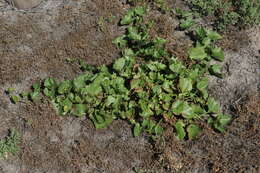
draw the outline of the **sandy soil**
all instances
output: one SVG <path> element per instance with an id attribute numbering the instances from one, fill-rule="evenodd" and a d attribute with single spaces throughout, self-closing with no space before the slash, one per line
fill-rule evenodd
<path id="1" fill-rule="evenodd" d="M 118 51 L 110 42 L 125 29 L 116 25 L 119 19 L 129 6 L 124 1 L 114 0 L 46 0 L 37 7 L 29 11 L 17 10 L 0 0 L 0 116 L 1 120 L 0 137 L 6 136 L 9 128 L 15 127 L 21 134 L 21 150 L 18 155 L 0 160 L 0 172 L 7 173 L 63 173 L 79 172 L 86 173 L 97 173 L 102 172 L 111 173 L 134 172 L 132 168 L 139 168 L 147 172 L 171 173 L 176 172 L 206 173 L 215 172 L 238 172 L 255 173 L 260 172 L 259 144 L 260 140 L 259 128 L 260 103 L 259 99 L 260 67 L 260 30 L 258 26 L 244 31 L 230 33 L 221 44 L 226 52 L 226 59 L 224 63 L 224 71 L 227 75 L 222 79 L 211 78 L 210 93 L 218 98 L 224 111 L 233 115 L 234 119 L 225 134 L 220 134 L 213 131 L 204 124 L 205 130 L 197 141 L 177 141 L 173 134 L 173 128 L 166 129 L 164 140 L 155 143 L 150 141 L 148 136 L 144 135 L 137 138 L 133 138 L 130 125 L 120 120 L 114 122 L 108 129 L 96 130 L 87 118 L 61 117 L 56 115 L 50 104 L 45 100 L 36 104 L 28 102 L 13 105 L 4 91 L 10 87 L 15 88 L 18 93 L 29 89 L 34 82 L 50 76 L 60 79 L 70 79 L 81 72 L 76 64 L 72 64 L 64 61 L 68 58 L 80 58 L 85 60 L 89 63 L 97 65 L 110 63 L 119 56 Z M 168 48 L 180 56 L 185 56 L 185 50 L 191 42 L 184 32 L 174 30 L 179 23 L 175 18 L 169 15 L 163 15 L 156 11 L 151 11 L 151 17 L 159 23 L 154 32 L 171 40 Z M 171 6 L 182 5 L 179 1 L 175 1 Z"/>

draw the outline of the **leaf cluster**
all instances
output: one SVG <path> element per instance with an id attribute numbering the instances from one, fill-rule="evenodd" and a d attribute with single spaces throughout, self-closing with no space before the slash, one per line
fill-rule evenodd
<path id="1" fill-rule="evenodd" d="M 194 47 L 190 48 L 188 52 L 189 58 L 193 60 L 197 61 L 207 69 L 210 73 L 210 74 L 214 75 L 218 77 L 223 77 L 222 73 L 221 72 L 221 65 L 217 64 L 209 65 L 210 63 L 209 62 L 213 60 L 219 61 L 222 62 L 224 61 L 224 52 L 221 48 L 216 46 L 214 42 L 222 38 L 217 32 L 203 28 L 204 27 L 198 27 L 194 32 L 195 37 L 196 41 Z"/>
<path id="2" fill-rule="evenodd" d="M 194 14 L 192 12 L 180 9 L 181 8 L 176 8 L 176 10 L 175 11 L 177 15 L 180 20 L 180 26 L 179 24 L 180 29 L 185 30 L 185 29 L 189 29 L 191 27 L 195 24 L 194 19 Z"/>
<path id="3" fill-rule="evenodd" d="M 194 13 L 195 12 L 201 14 L 201 15 L 214 17 L 214 25 L 215 25 L 217 29 L 221 30 L 225 29 L 228 25 L 234 25 L 242 27 L 244 26 L 248 26 L 260 23 L 260 0 L 232 0 L 228 1 L 224 0 L 186 0 L 187 2 L 190 6 Z"/>

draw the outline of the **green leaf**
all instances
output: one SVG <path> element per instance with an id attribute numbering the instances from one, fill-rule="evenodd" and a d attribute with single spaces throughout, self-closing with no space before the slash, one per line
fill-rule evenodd
<path id="1" fill-rule="evenodd" d="M 86 115 L 87 108 L 86 105 L 82 104 L 75 104 L 73 105 L 72 114 L 78 117 L 82 117 L 82 116 Z"/>
<path id="2" fill-rule="evenodd" d="M 204 27 L 198 27 L 200 28 L 196 29 L 195 34 L 196 32 L 196 36 L 197 36 L 199 40 L 202 40 L 207 37 L 207 32 Z"/>
<path id="3" fill-rule="evenodd" d="M 127 25 L 133 22 L 134 20 L 134 11 L 133 10 L 129 10 L 125 16 L 121 19 L 120 24 L 123 25 Z"/>
<path id="4" fill-rule="evenodd" d="M 153 41 L 155 45 L 155 46 L 160 47 L 164 46 L 167 41 L 168 40 L 158 37 L 156 37 Z"/>
<path id="5" fill-rule="evenodd" d="M 198 90 L 203 91 L 207 89 L 208 85 L 208 78 L 204 77 L 206 78 L 202 78 L 199 82 L 198 81 L 196 86 Z"/>
<path id="6" fill-rule="evenodd" d="M 100 94 L 102 92 L 102 88 L 98 82 L 96 83 L 92 83 L 88 85 L 84 88 L 82 90 L 83 93 L 89 95 L 94 96 Z"/>
<path id="7" fill-rule="evenodd" d="M 180 115 L 183 111 L 184 110 L 184 106 L 185 102 L 183 101 L 178 100 L 174 102 L 172 106 L 173 111 L 176 115 Z"/>
<path id="8" fill-rule="evenodd" d="M 181 62 L 176 60 L 175 62 L 174 60 L 174 64 L 173 62 L 169 67 L 169 68 L 171 71 L 179 74 L 182 70 L 184 67 Z"/>
<path id="9" fill-rule="evenodd" d="M 209 95 L 207 90 L 202 90 L 201 93 L 204 99 L 206 100 L 207 99 Z"/>
<path id="10" fill-rule="evenodd" d="M 69 99 L 65 99 L 62 103 L 64 114 L 65 114 L 71 110 L 73 105 L 71 101 Z"/>
<path id="11" fill-rule="evenodd" d="M 192 90 L 192 80 L 188 78 L 181 78 L 179 81 L 179 86 L 182 93 L 189 92 Z"/>
<path id="12" fill-rule="evenodd" d="M 189 57 L 190 59 L 197 60 L 202 60 L 207 57 L 207 53 L 205 52 L 205 48 L 201 46 L 197 46 L 197 47 L 192 48 L 188 51 Z"/>
<path id="13" fill-rule="evenodd" d="M 128 15 L 125 15 L 124 17 L 120 22 L 121 25 L 127 25 L 133 22 L 133 20 L 132 16 Z"/>
<path id="14" fill-rule="evenodd" d="M 232 119 L 230 115 L 222 114 L 218 114 L 217 117 L 217 119 L 220 124 L 220 125 L 225 126 L 232 120 L 230 119 Z"/>
<path id="15" fill-rule="evenodd" d="M 173 92 L 172 87 L 173 83 L 167 80 L 165 80 L 162 86 L 163 90 L 164 90 L 169 93 L 172 93 Z"/>
<path id="16" fill-rule="evenodd" d="M 203 39 L 202 42 L 204 46 L 209 46 L 211 43 L 211 39 L 208 37 L 207 37 Z"/>
<path id="17" fill-rule="evenodd" d="M 221 78 L 223 77 L 221 70 L 222 67 L 220 66 L 222 65 L 216 64 L 212 65 L 211 65 L 209 69 L 210 74 L 213 75 L 214 75 Z"/>
<path id="18" fill-rule="evenodd" d="M 5 91 L 9 94 L 10 94 L 14 92 L 16 90 L 13 88 L 9 88 Z"/>
<path id="19" fill-rule="evenodd" d="M 209 97 L 208 101 L 207 102 L 208 108 L 208 112 L 211 113 L 218 113 L 220 110 L 220 104 L 219 106 L 218 101 L 217 103 L 213 97 Z"/>
<path id="20" fill-rule="evenodd" d="M 36 91 L 37 92 L 31 92 L 29 95 L 31 100 L 34 102 L 40 99 L 40 93 Z"/>
<path id="21" fill-rule="evenodd" d="M 74 103 L 83 103 L 83 99 L 79 96 L 77 94 L 74 98 Z"/>
<path id="22" fill-rule="evenodd" d="M 210 116 L 207 120 L 207 123 L 212 126 L 213 126 L 214 122 L 214 119 L 211 117 Z"/>
<path id="23" fill-rule="evenodd" d="M 20 96 L 25 99 L 28 99 L 29 93 L 27 92 L 22 92 L 21 94 L 20 92 Z"/>
<path id="24" fill-rule="evenodd" d="M 139 89 L 143 87 L 144 85 L 144 81 L 140 79 L 136 78 L 138 79 L 132 79 L 130 83 L 131 89 Z"/>
<path id="25" fill-rule="evenodd" d="M 211 49 L 211 56 L 215 59 L 220 61 L 224 61 L 224 53 L 222 49 L 218 47 L 214 47 L 216 48 Z"/>
<path id="26" fill-rule="evenodd" d="M 130 58 L 128 59 L 127 59 L 129 63 L 129 61 L 132 61 L 132 59 L 130 60 L 129 59 L 134 57 L 135 57 L 135 54 L 133 50 L 129 48 L 125 48 L 123 51 L 123 54 L 125 58 L 126 58 Z"/>
<path id="27" fill-rule="evenodd" d="M 130 39 L 140 41 L 142 38 L 140 34 L 141 33 L 139 33 L 137 28 L 133 26 L 131 26 L 127 28 L 128 32 L 128 36 Z"/>
<path id="28" fill-rule="evenodd" d="M 142 127 L 145 128 L 149 125 L 149 120 L 148 119 L 144 119 L 142 122 Z"/>
<path id="29" fill-rule="evenodd" d="M 139 7 L 135 7 L 134 10 L 135 14 L 136 14 L 140 16 L 144 16 L 146 13 L 146 7 L 142 6 L 137 6 Z"/>
<path id="30" fill-rule="evenodd" d="M 82 89 L 80 88 L 84 88 L 86 86 L 85 79 L 85 75 L 81 75 L 79 76 L 73 80 L 73 87 L 76 91 Z"/>
<path id="31" fill-rule="evenodd" d="M 52 78 L 48 78 L 46 79 L 45 79 L 44 83 L 44 87 L 48 88 L 48 89 L 52 88 L 56 86 L 56 83 L 54 79 Z"/>
<path id="32" fill-rule="evenodd" d="M 182 18 L 189 17 L 193 15 L 193 13 L 189 11 L 180 9 L 181 8 L 176 8 L 176 13 L 182 17 Z"/>
<path id="33" fill-rule="evenodd" d="M 191 119 L 195 117 L 196 116 L 193 111 L 192 107 L 190 106 L 189 105 L 187 102 L 185 102 L 182 113 L 182 116 L 187 119 Z"/>
<path id="34" fill-rule="evenodd" d="M 148 124 L 144 124 L 142 125 L 143 129 L 144 129 L 150 134 L 151 134 L 155 133 L 154 128 L 155 130 L 156 125 L 154 121 L 149 119 L 148 119 L 146 123 Z"/>
<path id="35" fill-rule="evenodd" d="M 95 117 L 96 120 L 98 124 L 102 124 L 106 121 L 105 120 L 101 115 L 96 114 Z"/>
<path id="36" fill-rule="evenodd" d="M 226 125 L 230 122 L 232 118 L 231 117 L 230 115 L 222 114 L 218 114 L 216 119 L 213 123 L 214 128 L 221 132 L 224 132 L 225 130 Z"/>
<path id="37" fill-rule="evenodd" d="M 177 134 L 177 136 L 176 136 L 179 140 L 183 140 L 186 135 L 185 128 L 184 130 L 185 124 L 180 120 L 176 122 L 175 125 L 174 124 Z"/>
<path id="38" fill-rule="evenodd" d="M 32 87 L 33 87 L 33 91 L 36 92 L 40 92 L 40 87 L 41 89 L 40 83 L 34 83 Z"/>
<path id="39" fill-rule="evenodd" d="M 206 114 L 206 112 L 201 106 L 196 104 L 192 104 L 191 107 L 194 114 L 197 114 L 195 115 L 199 117 Z"/>
<path id="40" fill-rule="evenodd" d="M 194 124 L 190 124 L 187 128 L 188 136 L 190 140 L 195 139 L 198 134 L 199 136 L 200 131 L 201 133 L 201 128 L 198 126 Z"/>
<path id="41" fill-rule="evenodd" d="M 53 99 L 55 96 L 55 90 L 53 89 L 44 88 L 43 92 L 45 96 L 46 96 Z"/>
<path id="42" fill-rule="evenodd" d="M 142 112 L 140 114 L 141 117 L 145 118 L 152 117 L 150 116 L 154 115 L 154 113 L 150 108 L 146 107 L 143 109 L 142 108 Z"/>
<path id="43" fill-rule="evenodd" d="M 20 97 L 15 95 L 11 95 L 11 99 L 12 103 L 16 104 L 16 103 L 20 102 Z"/>
<path id="44" fill-rule="evenodd" d="M 218 40 L 222 38 L 222 36 L 216 32 L 211 30 L 207 30 L 207 35 L 210 39 L 214 41 Z"/>
<path id="45" fill-rule="evenodd" d="M 163 128 L 158 124 L 154 127 L 154 131 L 155 135 L 161 135 L 163 132 Z"/>
<path id="46" fill-rule="evenodd" d="M 127 43 L 127 41 L 125 39 L 125 35 L 118 37 L 111 42 L 114 44 L 119 48 L 125 47 Z"/>
<path id="47" fill-rule="evenodd" d="M 140 136 L 142 129 L 139 123 L 136 123 L 134 129 L 134 135 L 135 137 Z"/>
<path id="48" fill-rule="evenodd" d="M 113 65 L 113 69 L 119 72 L 122 72 L 120 71 L 124 68 L 126 61 L 126 59 L 124 58 L 120 58 L 118 59 L 117 59 Z"/>
<path id="49" fill-rule="evenodd" d="M 188 103 L 184 101 L 179 101 L 179 100 L 175 102 L 174 102 L 172 106 L 172 110 L 174 114 L 178 115 L 182 115 L 185 118 L 189 119 L 194 118 L 194 114 L 195 115 L 193 111 L 192 107 L 190 107 Z"/>
<path id="50" fill-rule="evenodd" d="M 61 113 L 63 113 L 62 107 L 57 100 L 57 98 L 52 100 L 51 99 L 52 106 L 53 104 L 54 109 L 58 115 L 65 115 Z"/>
<path id="51" fill-rule="evenodd" d="M 72 87 L 71 82 L 72 81 L 67 80 L 65 81 L 64 81 L 59 84 L 58 91 L 59 94 L 65 94 L 69 93 Z"/>
<path id="52" fill-rule="evenodd" d="M 183 19 L 179 22 L 182 22 L 180 24 L 180 28 L 183 29 L 187 29 L 191 27 L 194 23 L 193 19 L 191 18 L 193 17 L 190 17 L 186 19 Z"/>
<path id="53" fill-rule="evenodd" d="M 97 110 L 94 114 L 96 115 L 92 116 L 94 115 L 90 115 L 90 119 L 92 120 L 94 124 L 97 129 L 105 128 L 112 123 L 113 119 L 114 119 L 113 116 L 108 116 L 104 114 L 112 114 L 111 112 L 107 112 L 100 110 L 101 111 Z"/>

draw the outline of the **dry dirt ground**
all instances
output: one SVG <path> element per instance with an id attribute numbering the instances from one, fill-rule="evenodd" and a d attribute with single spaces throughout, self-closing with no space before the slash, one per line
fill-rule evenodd
<path id="1" fill-rule="evenodd" d="M 226 52 L 226 59 L 224 63 L 225 79 L 211 78 L 210 92 L 218 98 L 224 111 L 232 115 L 234 119 L 225 134 L 216 133 L 204 124 L 205 129 L 201 136 L 196 141 L 179 141 L 174 137 L 172 127 L 166 130 L 164 139 L 156 142 L 151 142 L 146 134 L 137 138 L 133 138 L 130 125 L 120 120 L 114 122 L 108 129 L 98 130 L 94 129 L 93 125 L 87 118 L 61 117 L 56 114 L 47 100 L 37 103 L 25 102 L 13 105 L 4 91 L 10 87 L 15 88 L 18 93 L 29 89 L 34 82 L 50 76 L 60 79 L 70 79 L 81 72 L 77 65 L 66 62 L 66 58 L 80 58 L 85 60 L 89 63 L 97 65 L 110 63 L 119 56 L 118 51 L 110 42 L 125 29 L 117 26 L 118 20 L 129 6 L 124 1 L 116 0 L 46 0 L 37 7 L 29 11 L 17 10 L 0 0 L 0 125 L 0 138 L 6 137 L 9 128 L 15 128 L 21 133 L 20 152 L 16 155 L 0 160 L 0 172 L 7 173 L 107 173 L 131 173 L 135 167 L 145 172 L 172 173 L 176 172 L 205 173 L 217 172 L 238 173 L 260 173 L 260 132 L 260 103 L 259 96 L 260 70 L 260 28 L 256 27 L 244 31 L 228 33 L 228 35 L 221 44 Z M 192 44 L 185 33 L 175 30 L 178 23 L 176 19 L 168 15 L 163 15 L 155 11 L 151 15 L 158 24 L 155 32 L 171 40 L 170 49 L 180 56 L 185 56 L 185 46 Z M 180 1 L 174 1 L 171 6 L 181 5 Z"/>

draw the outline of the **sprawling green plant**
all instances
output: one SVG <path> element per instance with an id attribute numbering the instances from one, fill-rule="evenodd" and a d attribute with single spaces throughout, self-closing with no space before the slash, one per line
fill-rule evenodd
<path id="1" fill-rule="evenodd" d="M 10 132 L 9 136 L 8 136 L 5 138 L 0 140 L 0 158 L 5 157 L 9 154 L 16 154 L 19 150 L 18 144 L 19 140 L 19 135 L 17 131 L 13 129 L 11 129 Z"/>
<path id="2" fill-rule="evenodd" d="M 194 17 L 193 13 L 189 11 L 183 10 L 179 8 L 175 8 L 177 9 L 175 10 L 177 14 L 178 18 L 179 16 L 180 23 L 179 25 L 180 29 L 184 30 L 188 29 L 194 25 L 195 23 L 193 19 Z"/>
<path id="3" fill-rule="evenodd" d="M 230 1 L 222 0 L 186 0 L 188 4 L 194 12 L 197 12 L 205 16 L 210 16 L 215 19 L 214 20 L 214 24 L 216 28 L 221 30 L 226 28 L 229 25 L 245 26 L 249 25 L 259 24 L 260 22 L 260 0 L 228 0 Z"/>
<path id="4" fill-rule="evenodd" d="M 230 119 L 230 116 L 222 114 L 220 110 L 220 106 L 214 98 L 209 96 L 207 89 L 208 83 L 208 73 L 221 76 L 220 65 L 210 65 L 209 62 L 213 59 L 223 62 L 224 56 L 223 51 L 214 45 L 214 42 L 222 37 L 219 34 L 213 31 L 202 28 L 198 28 L 195 33 L 197 40 L 194 46 L 189 51 L 189 55 L 190 63 L 186 64 L 175 57 L 168 52 L 165 47 L 167 40 L 159 37 L 152 38 L 148 33 L 152 23 L 143 20 L 147 10 L 145 7 L 139 6 L 128 11 L 125 16 L 121 19 L 120 24 L 126 26 L 126 30 L 125 34 L 116 38 L 113 42 L 121 51 L 122 57 L 116 60 L 112 65 L 95 67 L 88 64 L 81 60 L 79 60 L 80 65 L 84 73 L 72 80 L 67 80 L 59 82 L 52 78 L 45 79 L 42 88 L 44 95 L 48 97 L 56 110 L 61 115 L 71 114 L 78 117 L 87 116 L 92 120 L 96 128 L 105 128 L 114 120 L 119 118 L 124 119 L 133 125 L 133 132 L 134 136 L 139 136 L 143 131 L 156 136 L 162 134 L 163 130 L 162 124 L 167 124 L 175 127 L 178 139 L 184 139 L 187 135 L 189 139 L 193 139 L 203 130 L 199 127 L 198 122 L 203 121 L 207 121 L 216 129 L 222 132 Z M 33 100 L 37 100 L 41 92 L 41 88 L 39 84 L 34 84 L 32 93 L 26 94 Z"/>

